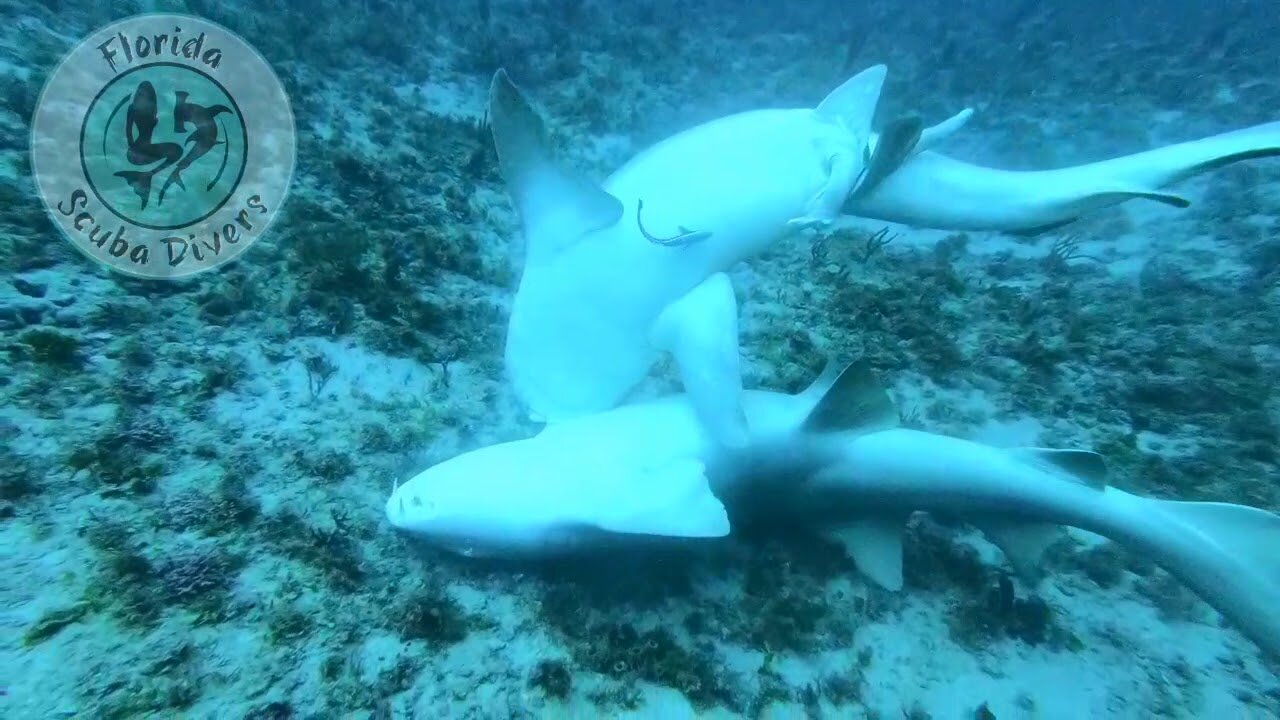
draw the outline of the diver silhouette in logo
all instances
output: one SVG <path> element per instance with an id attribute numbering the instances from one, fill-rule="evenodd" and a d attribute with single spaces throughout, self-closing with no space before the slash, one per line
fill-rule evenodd
<path id="1" fill-rule="evenodd" d="M 211 190 L 221 178 L 227 166 L 229 154 L 224 140 L 219 140 L 219 125 L 214 121 L 219 114 L 232 112 L 230 108 L 221 104 L 208 107 L 187 101 L 190 93 L 176 90 L 173 111 L 173 133 L 187 133 L 184 147 L 174 142 L 154 142 L 153 134 L 159 122 L 156 90 L 150 82 L 142 81 L 134 92 L 126 114 L 125 132 L 128 149 L 126 157 L 130 164 L 140 166 L 160 162 L 157 166 L 147 170 L 126 170 L 113 173 L 128 184 L 141 200 L 140 209 L 146 209 L 151 196 L 154 177 L 172 167 L 157 196 L 157 205 L 163 204 L 166 192 L 173 184 L 185 190 L 182 173 L 217 145 L 224 145 L 223 159 L 218 171 L 204 190 Z"/>

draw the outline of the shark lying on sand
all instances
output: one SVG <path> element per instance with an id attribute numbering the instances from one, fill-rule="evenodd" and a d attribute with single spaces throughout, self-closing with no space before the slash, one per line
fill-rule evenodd
<path id="1" fill-rule="evenodd" d="M 392 526 L 467 555 L 559 553 L 592 548 L 602 535 L 717 537 L 727 534 L 732 523 L 766 520 L 825 530 L 842 542 L 859 567 L 872 581 L 894 590 L 902 588 L 902 534 L 910 512 L 938 510 L 964 517 L 985 531 L 1018 571 L 1030 577 L 1061 524 L 1101 534 L 1151 559 L 1187 585 L 1263 649 L 1280 658 L 1280 516 L 1242 505 L 1146 499 L 1105 485 L 1103 461 L 1094 453 L 1074 450 L 1000 449 L 960 439 L 897 427 L 898 415 L 887 395 L 866 370 L 855 365 L 841 373 L 828 373 L 799 395 L 749 390 L 743 395 L 749 434 L 741 448 L 726 449 L 702 426 L 688 397 L 680 396 L 631 405 L 547 427 L 535 438 L 487 447 L 429 468 L 397 488 L 385 505 Z"/>
<path id="2" fill-rule="evenodd" d="M 640 153 L 599 184 L 570 173 L 553 159 L 539 115 L 502 70 L 493 77 L 488 113 L 503 175 L 520 216 L 526 241 L 526 262 L 507 328 L 506 367 L 518 395 L 537 419 L 555 422 L 612 408 L 643 379 L 661 352 L 671 351 L 694 408 L 718 439 L 732 446 L 746 435 L 741 411 L 736 298 L 724 271 L 798 229 L 820 227 L 845 214 L 941 228 L 1034 231 L 1060 225 L 1086 213 L 1136 197 L 1185 207 L 1187 200 L 1163 188 L 1198 173 L 1241 160 L 1280 154 L 1280 122 L 1096 163 L 1042 172 L 1008 172 L 952 160 L 932 149 L 963 126 L 973 113 L 967 109 L 930 128 L 914 117 L 898 118 L 876 132 L 871 127 L 887 69 L 878 64 L 849 79 L 814 108 L 758 110 L 731 115 L 683 131 Z"/>

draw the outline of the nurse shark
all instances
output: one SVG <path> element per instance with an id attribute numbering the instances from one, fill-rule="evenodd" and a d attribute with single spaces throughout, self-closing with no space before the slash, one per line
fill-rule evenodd
<path id="1" fill-rule="evenodd" d="M 746 436 L 737 448 L 725 448 L 701 422 L 690 398 L 681 394 L 550 425 L 533 438 L 485 447 L 428 468 L 394 490 L 384 509 L 392 526 L 464 555 L 555 555 L 614 547 L 619 540 L 661 537 L 718 538 L 744 523 L 784 524 L 826 532 L 841 542 L 869 579 L 893 591 L 902 588 L 902 541 L 907 518 L 914 511 L 939 511 L 966 519 L 983 530 L 1024 577 L 1035 578 L 1043 550 L 1059 536 L 1061 524 L 1101 534 L 1156 562 L 1199 595 L 1265 651 L 1280 658 L 1280 516 L 1252 507 L 1222 503 L 1159 500 L 1131 494 L 1107 485 L 1103 459 L 1090 451 L 1035 448 L 1002 449 L 947 436 L 901 428 L 892 401 L 866 368 L 856 364 L 838 374 L 827 373 L 802 394 L 745 391 Z"/>
<path id="2" fill-rule="evenodd" d="M 558 164 L 548 145 L 541 118 L 503 70 L 496 73 L 490 88 L 489 115 L 502 173 L 519 214 L 526 241 L 526 261 L 508 324 L 504 362 L 515 390 L 535 418 L 554 423 L 614 407 L 643 379 L 662 351 L 671 352 L 691 402 L 713 434 L 728 446 L 741 442 L 745 434 L 740 397 L 737 302 L 725 271 L 799 229 L 824 227 L 844 214 L 946 229 L 1037 231 L 1063 224 L 1092 211 L 1132 199 L 1146 199 L 1184 208 L 1190 202 L 1165 188 L 1191 176 L 1241 160 L 1280 154 L 1280 123 L 1272 123 L 1101 162 L 1047 171 L 1013 172 L 953 160 L 932 149 L 963 126 L 972 114 L 969 108 L 930 128 L 914 117 L 898 118 L 876 132 L 871 126 L 887 69 L 879 64 L 852 77 L 813 108 L 755 110 L 727 116 L 678 133 L 641 152 L 599 184 Z"/>

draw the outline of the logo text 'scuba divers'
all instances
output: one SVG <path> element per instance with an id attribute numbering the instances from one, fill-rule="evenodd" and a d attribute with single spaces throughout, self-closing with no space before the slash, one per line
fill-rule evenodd
<path id="1" fill-rule="evenodd" d="M 194 16 L 154 14 L 131 17 L 94 32 L 68 54 L 47 81 L 33 117 L 32 160 L 37 185 L 53 219 L 80 251 L 110 268 L 134 276 L 158 278 L 186 277 L 234 259 L 262 234 L 282 205 L 294 169 L 295 141 L 293 118 L 284 89 L 269 65 L 247 43 L 224 28 Z"/>

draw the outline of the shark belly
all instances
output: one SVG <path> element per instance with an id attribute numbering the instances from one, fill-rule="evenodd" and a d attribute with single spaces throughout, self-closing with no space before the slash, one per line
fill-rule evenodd
<path id="1" fill-rule="evenodd" d="M 651 336 L 658 315 L 713 274 L 757 253 L 791 230 L 786 223 L 806 212 L 806 204 L 827 182 L 814 123 L 806 119 L 808 111 L 762 111 L 723 119 L 682 133 L 641 154 L 614 174 L 603 187 L 623 204 L 622 218 L 612 226 L 587 235 L 546 262 L 527 265 L 512 308 L 505 355 L 513 385 L 534 414 L 551 422 L 613 408 L 646 374 L 659 354 Z M 707 233 L 705 238 L 686 245 L 665 245 L 653 239 L 678 237 L 687 232 Z"/>

